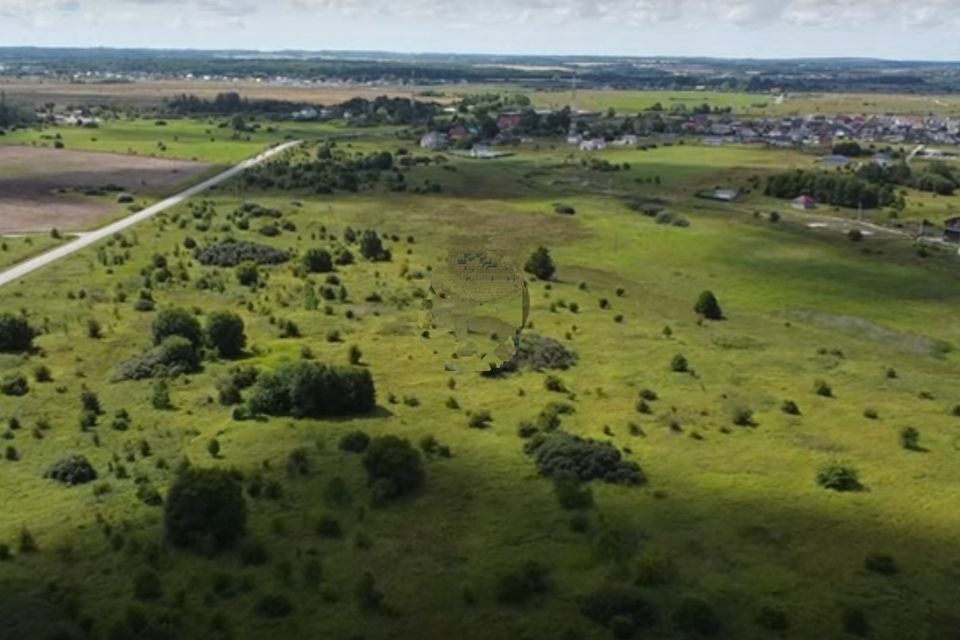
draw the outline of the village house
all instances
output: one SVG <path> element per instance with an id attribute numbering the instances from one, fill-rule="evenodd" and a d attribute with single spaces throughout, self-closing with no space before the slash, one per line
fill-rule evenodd
<path id="1" fill-rule="evenodd" d="M 581 142 L 579 147 L 581 151 L 586 151 L 590 152 L 597 151 L 602 151 L 606 149 L 607 145 L 605 141 L 601 139 L 591 139 L 589 140 L 585 140 Z"/>
<path id="2" fill-rule="evenodd" d="M 792 201 L 792 208 L 805 211 L 816 209 L 817 205 L 817 200 L 808 195 L 802 195 Z"/>
<path id="3" fill-rule="evenodd" d="M 952 217 L 944 222 L 943 240 L 947 242 L 956 243 L 960 243 L 960 217 Z"/>
<path id="4" fill-rule="evenodd" d="M 433 150 L 441 149 L 446 147 L 448 143 L 447 135 L 441 132 L 430 132 L 423 136 L 420 141 L 420 147 L 424 149 Z"/>

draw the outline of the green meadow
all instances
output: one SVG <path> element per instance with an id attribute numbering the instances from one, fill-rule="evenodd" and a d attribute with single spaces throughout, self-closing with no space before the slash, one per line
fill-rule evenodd
<path id="1" fill-rule="evenodd" d="M 694 199 L 695 191 L 714 186 L 746 186 L 751 176 L 812 164 L 809 155 L 747 147 L 706 148 L 690 145 L 604 152 L 595 156 L 629 168 L 600 172 L 581 162 L 592 156 L 544 142 L 500 161 L 457 159 L 405 168 L 406 193 L 387 192 L 381 181 L 354 194 L 225 187 L 206 195 L 211 215 L 205 220 L 185 204 L 0 290 L 0 310 L 23 314 L 41 332 L 34 353 L 0 355 L 0 378 L 21 372 L 29 379 L 29 394 L 0 397 L 7 460 L 0 461 L 0 539 L 12 553 L 0 562 L 0 611 L 20 637 L 127 638 L 613 638 L 613 630 L 580 614 L 584 597 L 603 585 L 631 585 L 655 614 L 620 638 L 848 638 L 851 631 L 889 640 L 951 638 L 958 628 L 956 535 L 960 528 L 960 424 L 957 388 L 960 298 L 955 255 L 934 247 L 922 255 L 906 239 L 870 237 L 853 243 L 842 233 L 808 228 L 809 216 L 754 192 L 732 206 Z M 508 253 L 521 265 L 537 246 L 548 247 L 558 271 L 550 283 L 527 276 L 532 308 L 524 333 L 552 337 L 580 356 L 569 370 L 519 372 L 497 378 L 443 370 L 449 354 L 437 351 L 418 326 L 419 304 L 450 244 L 467 241 Z M 377 411 L 351 418 L 242 420 L 218 402 L 217 381 L 238 363 L 267 371 L 300 360 L 347 365 L 349 346 L 357 345 L 377 387 Z M 208 558 L 165 543 L 163 507 L 145 499 L 153 490 L 165 499 L 179 468 L 186 466 L 237 470 L 246 490 L 257 476 L 274 488 L 269 495 L 244 493 L 249 515 L 246 543 L 258 542 L 259 558 L 233 549 Z M 119 364 L 147 349 L 156 311 L 135 311 L 133 305 L 147 286 L 158 310 L 182 306 L 203 321 L 214 311 L 232 310 L 244 319 L 248 347 L 240 361 L 207 359 L 200 372 L 168 379 L 172 409 L 153 408 L 154 380 L 116 381 Z M 572 405 L 560 429 L 615 445 L 648 479 L 641 487 L 591 482 L 592 507 L 565 510 L 524 449 L 517 424 L 534 419 L 552 401 Z M 233 163 L 274 138 L 208 142 L 205 123 L 141 123 L 64 133 L 66 147 L 149 153 L 162 137 L 171 155 Z M 339 449 L 340 438 L 356 430 L 420 442 L 429 435 L 450 448 L 451 457 L 423 454 L 427 480 L 418 492 L 385 505 L 373 504 L 360 456 Z M 290 263 L 259 268 L 260 286 L 241 286 L 232 269 L 201 265 L 187 245 L 207 246 L 229 237 L 293 251 Z M 347 247 L 358 260 L 333 272 L 348 294 L 310 307 L 306 287 L 323 288 L 324 274 L 303 275 L 296 268 L 307 249 Z M 546 586 L 520 604 L 499 601 L 501 579 L 531 559 L 547 568 Z M 69 451 L 86 455 L 100 476 L 91 483 L 67 488 L 42 475 Z M 856 467 L 863 490 L 835 493 L 816 484 L 818 469 L 834 461 Z M 393 256 L 389 262 L 367 262 L 345 238 L 345 228 L 376 230 Z M 242 229 L 231 214 L 246 202 L 282 211 L 280 234 L 262 235 L 263 218 Z M 384 131 L 339 144 L 351 151 L 420 150 Z M 97 393 L 103 412 L 97 427 L 78 427 L 83 389 Z M 727 319 L 699 320 L 693 305 L 703 290 L 714 291 Z M 371 572 L 386 605 L 370 611 L 357 596 L 364 572 Z M 688 224 L 663 224 L 630 204 L 656 203 Z M 327 128 L 283 129 L 272 135 L 317 138 Z M 264 612 L 264 597 L 280 598 L 290 606 L 283 616 Z M 919 431 L 919 447 L 903 448 L 900 432 L 909 426 Z M 890 556 L 897 571 L 877 571 L 868 556 Z M 144 571 L 159 578 L 159 589 L 134 588 Z M 317 533 L 321 518 L 336 519 L 342 534 Z M 690 598 L 705 603 L 711 614 L 683 614 Z M 121 408 L 131 416 L 127 431 L 109 426 Z M 493 418 L 485 430 L 467 426 L 483 410 Z M 38 550 L 20 549 L 24 530 L 31 532 Z M 294 452 L 308 460 L 306 474 L 290 465 Z M 48 366 L 53 381 L 36 382 L 33 371 Z M 547 390 L 548 376 L 559 377 L 567 392 Z M 688 359 L 688 372 L 671 370 L 677 354 Z M 574 207 L 574 216 L 554 213 L 557 202 Z M 173 277 L 156 277 L 160 255 Z M 347 491 L 334 501 L 330 487 L 342 481 Z M 828 396 L 815 391 L 820 380 L 833 390 Z M 411 193 L 433 183 L 440 192 Z"/>

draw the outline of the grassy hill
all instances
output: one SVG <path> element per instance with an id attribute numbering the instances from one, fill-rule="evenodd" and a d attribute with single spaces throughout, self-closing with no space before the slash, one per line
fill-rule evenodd
<path id="1" fill-rule="evenodd" d="M 200 206 L 193 202 L 0 290 L 0 310 L 24 315 L 41 332 L 34 353 L 0 355 L 0 377 L 23 373 L 31 388 L 25 396 L 0 396 L 11 458 L 0 462 L 1 537 L 12 553 L 2 566 L 4 601 L 18 637 L 163 638 L 609 638 L 615 629 L 625 637 L 830 638 L 868 631 L 871 638 L 950 638 L 960 623 L 955 612 L 959 418 L 955 417 L 959 296 L 953 257 L 932 247 L 923 258 L 906 239 L 879 236 L 852 243 L 845 235 L 809 229 L 805 215 L 755 193 L 733 207 L 693 200 L 696 190 L 813 161 L 791 152 L 682 146 L 601 155 L 629 169 L 593 171 L 565 148 L 545 144 L 499 161 L 457 159 L 405 169 L 406 193 L 387 192 L 381 180 L 355 194 L 222 187 Z M 450 243 L 466 239 L 525 259 L 538 245 L 548 247 L 558 270 L 552 283 L 530 278 L 531 313 L 524 333 L 552 337 L 579 356 L 567 371 L 529 371 L 497 378 L 451 373 L 418 324 L 419 304 Z M 366 415 L 322 420 L 277 417 L 246 421 L 218 401 L 218 380 L 239 364 L 268 372 L 298 360 L 347 366 L 349 346 L 357 345 L 377 387 L 377 410 Z M 204 360 L 202 372 L 167 379 L 173 409 L 154 409 L 156 380 L 116 381 L 120 364 L 148 350 L 156 311 L 133 310 L 145 288 L 159 309 L 182 306 L 203 322 L 217 310 L 241 315 L 248 340 L 244 358 Z M 525 449 L 517 428 L 557 401 L 571 406 L 557 431 L 612 443 L 647 476 L 640 487 L 589 481 L 593 506 L 565 510 Z M 187 460 L 193 467 L 237 470 L 249 514 L 246 538 L 235 548 L 209 558 L 165 543 L 162 499 Z M 423 454 L 426 479 L 420 491 L 383 505 L 373 504 L 361 457 L 339 449 L 340 438 L 359 429 L 373 438 L 390 433 L 419 445 L 431 435 L 452 455 Z M 259 267 L 260 286 L 241 286 L 233 269 L 201 265 L 188 245 L 209 246 L 229 237 L 292 251 L 289 263 Z M 611 584 L 647 603 L 601 625 L 582 613 L 588 595 Z M 296 269 L 308 248 L 348 248 L 358 263 L 335 268 L 338 285 Z M 42 476 L 69 451 L 86 455 L 100 477 L 70 488 Z M 818 471 L 834 462 L 857 469 L 863 490 L 837 493 L 817 485 Z M 369 262 L 345 238 L 345 228 L 377 230 L 393 259 Z M 717 295 L 726 320 L 700 320 L 692 307 L 707 288 Z M 80 427 L 83 389 L 95 392 L 104 411 L 96 427 Z M 279 220 L 233 214 L 245 202 L 277 209 Z M 414 147 L 373 137 L 352 143 L 351 151 Z M 653 202 L 675 215 L 652 217 L 629 205 Z M 320 296 L 324 286 L 347 288 L 346 301 Z M 490 411 L 488 429 L 470 428 L 471 415 Z M 906 427 L 920 431 L 918 447 L 901 446 Z M 519 576 L 521 597 L 509 597 L 506 576 Z M 547 570 L 545 579 L 522 573 L 530 560 Z M 371 609 L 369 571 L 384 603 Z M 130 415 L 126 431 L 111 428 L 121 408 Z M 560 378 L 567 392 L 548 391 L 548 375 Z M 52 382 L 35 381 L 36 367 L 49 367 Z M 677 354 L 688 359 L 688 372 L 672 370 Z M 557 201 L 574 207 L 575 216 L 554 213 Z M 441 185 L 439 193 L 413 193 L 428 182 Z M 281 229 L 275 237 L 259 233 L 269 223 Z M 25 530 L 38 547 L 20 549 Z M 320 297 L 313 309 L 306 285 Z"/>

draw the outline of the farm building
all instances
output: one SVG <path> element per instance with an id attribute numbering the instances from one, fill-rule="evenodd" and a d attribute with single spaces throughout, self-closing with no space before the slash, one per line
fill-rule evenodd
<path id="1" fill-rule="evenodd" d="M 960 217 L 954 217 L 946 220 L 944 224 L 943 240 L 947 242 L 960 243 Z"/>
<path id="2" fill-rule="evenodd" d="M 447 145 L 448 141 L 446 134 L 438 132 L 431 132 L 421 137 L 420 144 L 421 148 L 434 150 L 443 148 Z"/>
<path id="3" fill-rule="evenodd" d="M 593 139 L 589 140 L 585 140 L 581 142 L 579 147 L 581 151 L 602 151 L 606 149 L 607 145 L 605 141 L 601 139 Z"/>
<path id="4" fill-rule="evenodd" d="M 719 188 L 711 190 L 703 191 L 696 193 L 697 197 L 724 202 L 734 202 L 739 196 L 739 191 L 735 189 L 728 189 Z"/>
<path id="5" fill-rule="evenodd" d="M 793 208 L 800 210 L 811 210 L 817 208 L 817 203 L 816 199 L 808 195 L 803 195 L 793 200 L 792 204 Z"/>

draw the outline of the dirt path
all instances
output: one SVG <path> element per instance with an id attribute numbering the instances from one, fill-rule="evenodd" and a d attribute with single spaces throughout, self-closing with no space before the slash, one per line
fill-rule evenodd
<path id="1" fill-rule="evenodd" d="M 68 243 L 34 258 L 28 260 L 0 273 L 0 287 L 19 279 L 34 271 L 53 263 L 96 243 L 183 202 L 192 197 L 235 176 L 252 167 L 300 143 L 302 141 L 291 141 L 270 149 L 176 195 L 166 199 L 141 211 L 95 231 L 87 233 Z"/>

